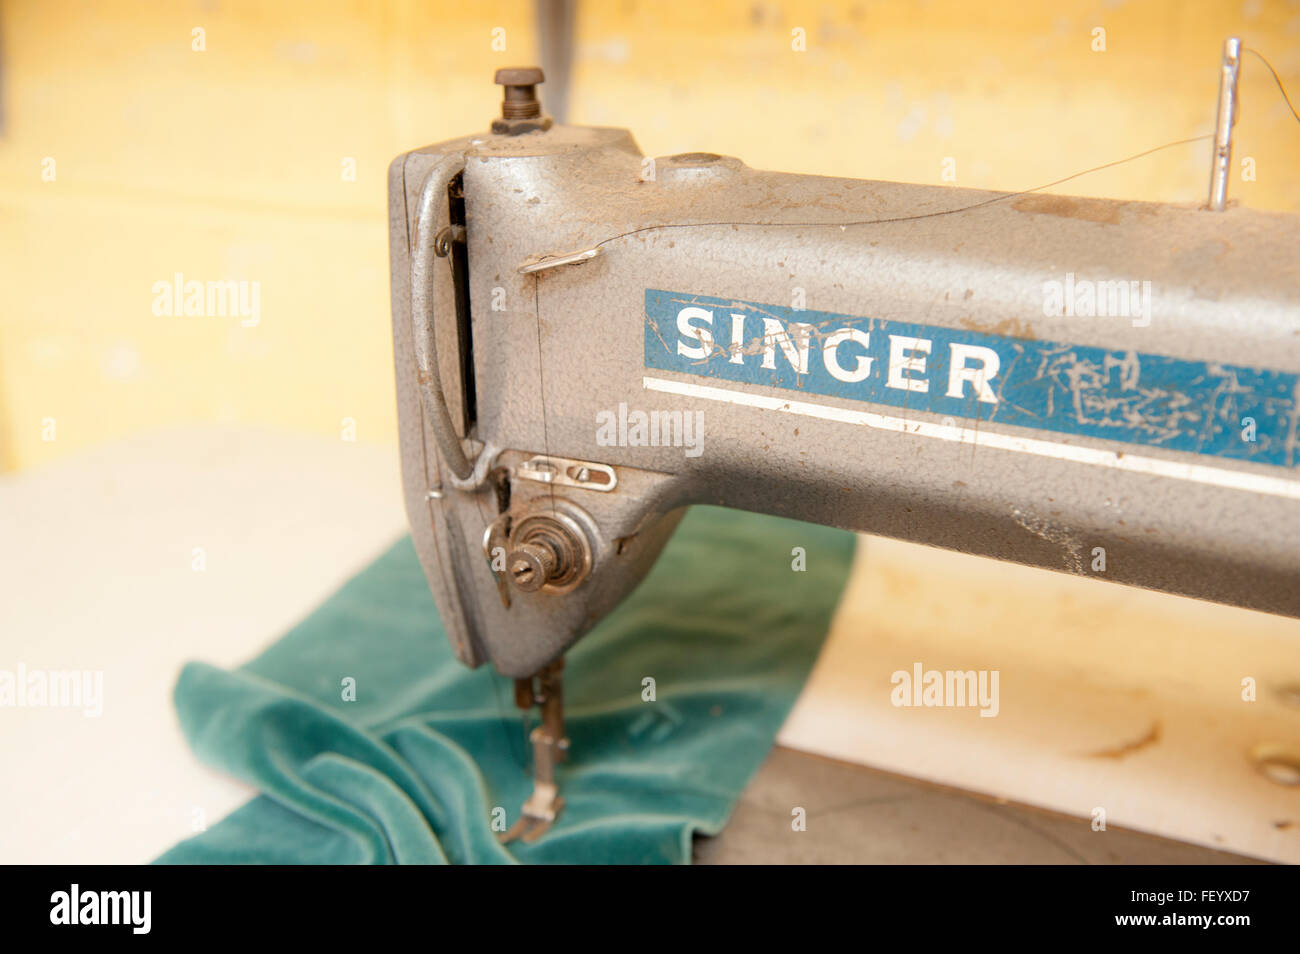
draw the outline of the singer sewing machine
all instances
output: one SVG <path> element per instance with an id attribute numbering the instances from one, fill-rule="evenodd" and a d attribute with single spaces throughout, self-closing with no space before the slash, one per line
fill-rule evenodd
<path id="1" fill-rule="evenodd" d="M 389 176 L 393 323 L 405 498 L 413 538 L 455 654 L 469 667 L 489 663 L 516 681 L 519 705 L 541 705 L 543 720 L 533 734 L 535 789 L 510 837 L 537 838 L 561 809 L 554 768 L 565 752 L 560 669 L 563 654 L 644 578 L 688 505 L 706 503 L 780 515 L 1286 615 L 1300 614 L 1300 216 L 815 177 L 752 170 L 738 159 L 699 152 L 647 160 L 626 130 L 552 124 L 535 96 L 540 70 L 501 70 L 505 104 L 490 131 L 400 155 Z"/>

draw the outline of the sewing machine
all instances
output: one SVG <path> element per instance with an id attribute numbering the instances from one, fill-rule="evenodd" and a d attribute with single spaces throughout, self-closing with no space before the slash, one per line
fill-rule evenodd
<path id="1" fill-rule="evenodd" d="M 562 807 L 553 769 L 565 751 L 560 670 L 563 654 L 644 578 L 686 507 L 699 502 L 780 515 L 1291 616 L 1300 614 L 1300 217 L 1223 207 L 1234 97 L 1222 98 L 1210 208 L 997 192 L 760 172 L 733 158 L 703 153 L 646 159 L 626 130 L 552 124 L 535 95 L 541 70 L 501 70 L 504 104 L 490 131 L 400 155 L 389 172 L 393 326 L 405 499 L 414 541 L 456 656 L 515 678 L 520 706 L 541 705 L 542 721 L 533 734 L 535 789 L 510 837 L 538 838 Z"/>

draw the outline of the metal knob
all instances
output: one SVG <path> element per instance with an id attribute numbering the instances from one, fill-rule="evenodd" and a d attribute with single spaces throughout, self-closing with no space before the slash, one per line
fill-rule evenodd
<path id="1" fill-rule="evenodd" d="M 536 119 L 541 116 L 541 104 L 537 97 L 536 86 L 544 81 L 543 71 L 537 67 L 501 68 L 495 74 L 495 83 L 504 87 L 504 95 L 501 115 L 504 120 L 517 120 Z"/>
<path id="2" fill-rule="evenodd" d="M 569 592 L 584 580 L 592 568 L 593 556 L 588 534 L 594 536 L 594 521 L 579 508 L 561 498 L 550 504 L 554 509 L 547 512 L 538 512 L 547 503 L 540 496 L 531 507 L 513 517 L 506 547 L 505 565 L 499 574 L 516 589 L 526 592 L 540 591 L 545 594 L 560 595 Z M 490 553 L 489 540 L 485 545 L 485 553 Z"/>
<path id="3" fill-rule="evenodd" d="M 546 542 L 538 540 L 523 543 L 509 553 L 507 559 L 507 565 L 513 583 L 520 589 L 527 591 L 536 591 L 555 575 L 559 564 L 559 558 L 553 547 Z"/>

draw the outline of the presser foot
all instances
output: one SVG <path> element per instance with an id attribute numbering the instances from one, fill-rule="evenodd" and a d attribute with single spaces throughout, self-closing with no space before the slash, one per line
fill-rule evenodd
<path id="1" fill-rule="evenodd" d="M 533 792 L 523 804 L 521 818 L 498 838 L 505 845 L 519 838 L 528 843 L 536 842 L 552 825 L 562 810 L 564 802 L 560 796 L 555 774 L 556 764 L 566 758 L 569 744 L 564 728 L 562 682 L 563 659 L 559 659 L 531 678 L 516 680 L 516 704 L 525 711 L 535 705 L 540 709 L 541 723 L 530 732 L 533 757 Z"/>

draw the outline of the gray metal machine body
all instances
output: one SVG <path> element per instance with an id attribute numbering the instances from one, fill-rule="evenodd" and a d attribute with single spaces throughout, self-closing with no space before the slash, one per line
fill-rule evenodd
<path id="1" fill-rule="evenodd" d="M 961 189 L 761 172 L 731 158 L 694 154 L 646 162 L 626 130 L 555 125 L 518 134 L 486 133 L 406 153 L 389 169 L 393 324 L 405 497 L 412 534 L 455 654 L 470 667 L 490 661 L 504 675 L 522 678 L 541 671 L 608 613 L 648 572 L 687 505 L 712 504 L 788 517 L 1300 617 L 1300 394 L 1285 392 L 1300 373 L 1300 216 L 1040 195 L 1003 196 Z M 1056 342 L 1047 400 L 1073 402 L 1060 431 L 1040 426 L 1031 409 L 1003 420 L 1007 399 L 979 407 L 977 377 L 931 380 L 933 396 L 951 387 L 973 407 L 969 415 L 942 413 L 919 392 L 904 406 L 801 390 L 800 359 L 823 365 L 837 327 L 827 314 L 868 321 L 881 381 L 903 364 L 908 382 L 934 370 L 945 336 L 1010 342 L 1008 356 Z M 1077 278 L 1149 281 L 1148 314 L 1091 317 L 1045 313 L 1045 282 Z M 703 416 L 699 452 L 600 437 L 611 415 L 658 410 Z M 733 348 L 727 330 L 734 312 L 761 329 L 764 305 L 788 307 L 820 316 L 801 340 L 748 337 Z M 673 302 L 705 301 L 713 323 L 663 326 L 651 321 L 649 290 L 670 290 Z M 1275 387 L 1257 436 L 1234 402 L 1247 386 L 1234 369 L 1259 369 Z M 1146 380 L 1162 364 L 1208 370 L 1188 393 L 1218 393 L 1205 407 Z M 663 342 L 668 357 L 707 351 L 688 367 L 650 367 L 652 335 L 692 333 Z M 933 328 L 932 352 L 899 346 L 891 328 Z M 1141 440 L 1113 441 L 1084 427 L 1090 414 Z M 837 353 L 840 379 L 864 366 L 847 349 Z M 730 364 L 752 368 L 746 381 L 707 375 Z M 1243 450 L 1223 444 L 1240 428 Z"/>

